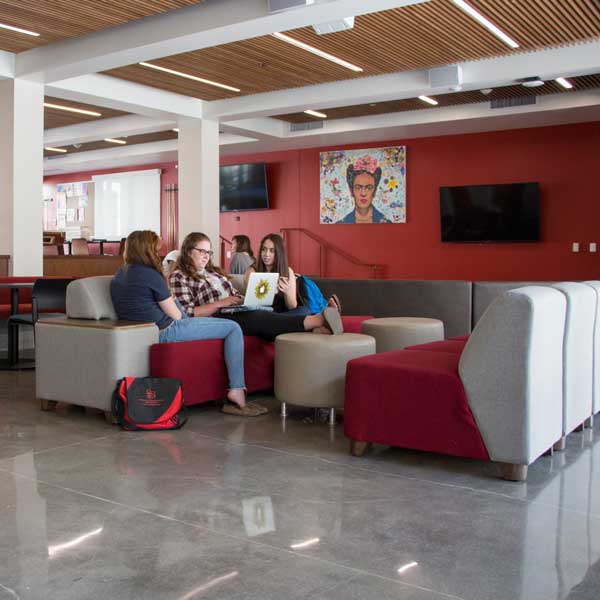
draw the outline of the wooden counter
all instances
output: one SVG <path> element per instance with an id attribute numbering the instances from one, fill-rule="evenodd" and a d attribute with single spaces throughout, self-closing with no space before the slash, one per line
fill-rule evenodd
<path id="1" fill-rule="evenodd" d="M 122 266 L 123 262 L 122 256 L 96 255 L 79 255 L 75 256 L 65 255 L 47 255 L 43 257 L 43 270 L 44 276 L 71 276 L 78 277 L 108 275 L 114 275 L 117 270 Z"/>

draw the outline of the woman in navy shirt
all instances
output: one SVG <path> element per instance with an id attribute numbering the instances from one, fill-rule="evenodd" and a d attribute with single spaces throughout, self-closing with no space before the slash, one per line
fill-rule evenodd
<path id="1" fill-rule="evenodd" d="M 111 283 L 111 296 L 118 318 L 125 320 L 148 321 L 155 322 L 159 329 L 159 339 L 160 343 L 209 339 L 224 339 L 224 355 L 229 377 L 229 389 L 226 399 L 233 404 L 224 406 L 224 411 L 247 416 L 254 416 L 267 412 L 266 408 L 254 403 L 246 406 L 244 371 L 244 355 L 243 334 L 238 324 L 230 320 L 198 317 L 189 318 L 178 306 L 172 296 L 162 272 L 162 265 L 159 255 L 160 239 L 154 231 L 133 231 L 127 238 L 124 256 L 125 265 L 116 274 Z"/>

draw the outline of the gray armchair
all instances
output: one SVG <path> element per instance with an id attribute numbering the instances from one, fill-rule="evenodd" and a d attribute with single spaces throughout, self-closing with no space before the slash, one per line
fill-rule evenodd
<path id="1" fill-rule="evenodd" d="M 158 341 L 158 329 L 154 323 L 119 321 L 113 307 L 110 294 L 111 275 L 75 280 L 67 287 L 66 318 L 40 319 L 36 325 L 36 394 L 45 410 L 53 408 L 58 401 L 101 409 L 110 420 L 112 394 L 118 379 L 127 376 L 149 376 L 149 348 Z"/>

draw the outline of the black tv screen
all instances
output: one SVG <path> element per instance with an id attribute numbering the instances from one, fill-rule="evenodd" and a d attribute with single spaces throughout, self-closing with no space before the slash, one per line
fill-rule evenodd
<path id="1" fill-rule="evenodd" d="M 265 163 L 253 163 L 251 164 L 244 164 L 224 166 L 220 166 L 220 212 L 265 209 L 269 208 Z"/>
<path id="2" fill-rule="evenodd" d="M 539 183 L 523 183 L 444 187 L 440 188 L 441 236 L 443 242 L 528 242 L 539 241 Z"/>

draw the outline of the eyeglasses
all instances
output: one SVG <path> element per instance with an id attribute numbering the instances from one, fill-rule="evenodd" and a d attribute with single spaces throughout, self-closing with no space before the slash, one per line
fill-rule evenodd
<path id="1" fill-rule="evenodd" d="M 212 250 L 206 250 L 202 248 L 199 248 L 195 247 L 192 249 L 198 251 L 201 256 L 205 256 L 212 257 L 214 253 Z"/>
<path id="2" fill-rule="evenodd" d="M 363 191 L 370 192 L 372 192 L 375 188 L 374 184 L 369 184 L 365 185 L 355 184 L 353 187 L 354 191 L 359 193 Z"/>
<path id="3" fill-rule="evenodd" d="M 262 248 L 261 246 L 261 253 L 270 254 L 275 254 L 276 251 L 275 248 L 271 248 L 263 246 Z"/>

